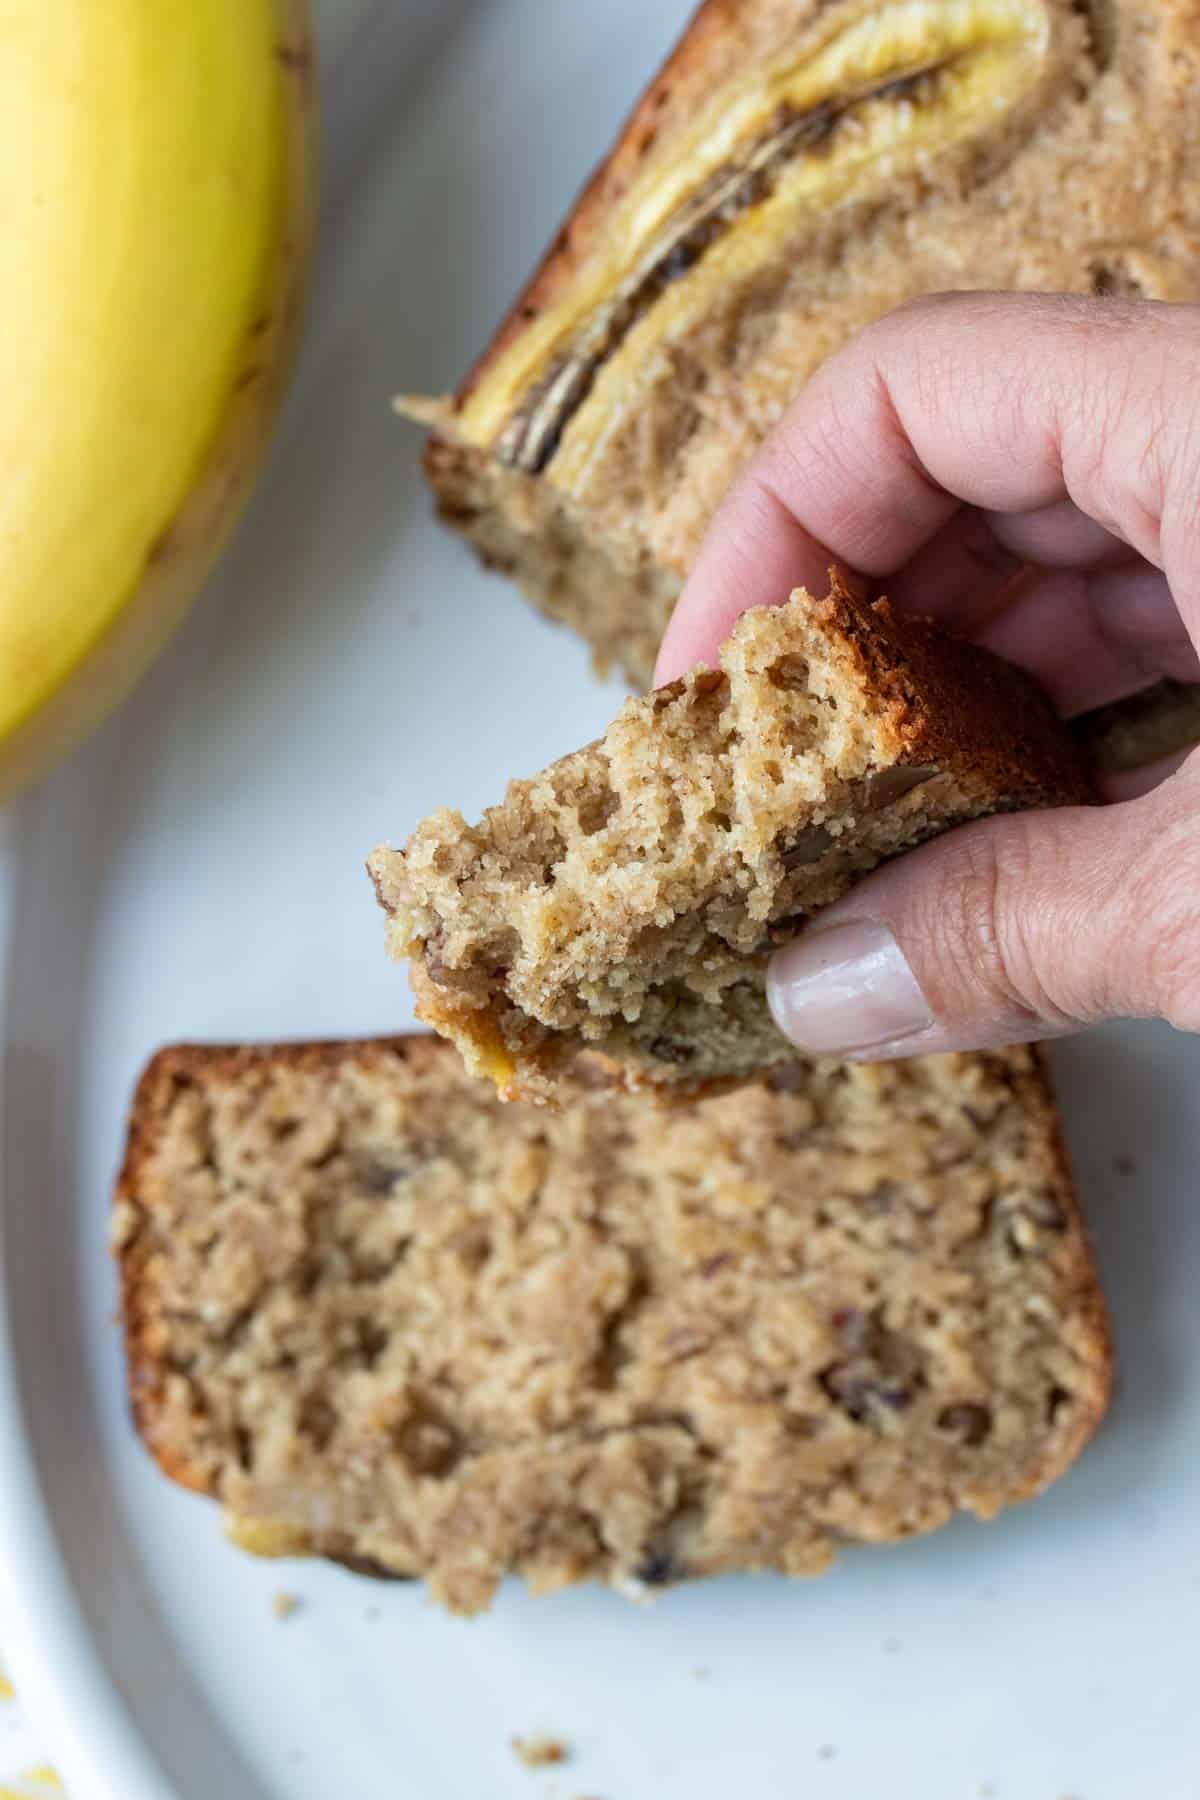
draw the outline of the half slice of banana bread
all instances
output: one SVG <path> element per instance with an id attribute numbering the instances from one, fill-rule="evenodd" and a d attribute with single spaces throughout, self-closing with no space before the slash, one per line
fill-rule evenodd
<path id="1" fill-rule="evenodd" d="M 394 955 L 410 957 L 419 1015 L 458 1044 L 472 1071 L 492 1077 L 505 1097 L 553 1099 L 556 1082 L 582 1047 L 613 1057 L 629 1084 L 648 1082 L 682 1091 L 747 1078 L 796 1054 L 769 1019 L 764 986 L 768 952 L 878 862 L 963 820 L 1004 808 L 1062 804 L 1089 796 L 1080 753 L 1028 677 L 926 623 L 853 598 L 835 579 L 830 595 L 816 603 L 801 590 L 784 606 L 743 615 L 713 672 L 702 670 L 625 706 L 603 739 L 520 782 L 475 826 L 444 809 L 417 827 L 403 852 L 380 848 L 369 858 Z"/>
<path id="2" fill-rule="evenodd" d="M 1103 1415 L 1111 1374 L 1105 1316 L 1040 1063 L 1030 1050 L 866 1068 L 823 1063 L 790 1069 L 783 1080 L 663 1111 L 644 1098 L 584 1089 L 565 1113 L 502 1105 L 437 1038 L 253 1048 L 175 1047 L 156 1056 L 139 1083 L 114 1218 L 134 1418 L 149 1450 L 168 1476 L 221 1499 L 234 1542 L 259 1554 L 321 1554 L 377 1574 L 427 1578 L 434 1597 L 461 1613 L 483 1608 L 508 1570 L 542 1591 L 585 1579 L 654 1586 L 735 1569 L 823 1570 L 841 1541 L 885 1542 L 933 1529 L 961 1510 L 984 1517 L 1043 1488 L 1071 1463 Z"/>

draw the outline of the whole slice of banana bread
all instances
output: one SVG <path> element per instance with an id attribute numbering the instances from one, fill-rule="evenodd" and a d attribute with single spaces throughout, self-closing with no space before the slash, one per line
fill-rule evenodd
<path id="1" fill-rule="evenodd" d="M 583 633 L 602 664 L 618 662 L 645 688 L 666 621 L 705 529 L 730 480 L 814 369 L 857 330 L 907 299 L 948 290 L 1035 290 L 1187 301 L 1200 300 L 1200 0 L 707 0 L 630 118 L 489 347 L 451 400 L 413 409 L 435 425 L 426 465 L 443 516 L 551 615 Z"/>
<path id="2" fill-rule="evenodd" d="M 171 1478 L 221 1499 L 233 1541 L 259 1554 L 322 1554 L 372 1573 L 426 1578 L 435 1597 L 460 1613 L 483 1609 L 508 1570 L 542 1591 L 585 1579 L 653 1586 L 736 1569 L 823 1570 L 841 1541 L 884 1542 L 931 1530 L 962 1510 L 984 1517 L 1043 1488 L 1071 1463 L 1103 1415 L 1111 1376 L 1105 1316 L 1039 1059 L 1028 1050 L 866 1068 L 823 1063 L 790 1069 L 781 1086 L 755 1086 L 663 1112 L 646 1099 L 586 1088 L 563 1114 L 500 1103 L 437 1038 L 258 1048 L 175 1047 L 154 1058 L 138 1086 L 114 1216 L 133 1412 L 148 1449 Z"/>
<path id="3" fill-rule="evenodd" d="M 835 579 L 830 595 L 815 603 L 801 589 L 785 606 L 744 614 L 722 654 L 721 664 L 626 704 L 604 738 L 520 782 L 474 826 L 445 809 L 418 825 L 403 852 L 380 848 L 369 859 L 394 955 L 410 957 L 419 1016 L 458 1044 L 471 1070 L 492 1077 L 505 1097 L 553 1099 L 556 1084 L 581 1047 L 606 1053 L 630 1084 L 649 1082 L 683 1091 L 744 1079 L 795 1056 L 766 1009 L 765 968 L 769 951 L 878 862 L 961 821 L 1002 808 L 1063 804 L 1089 797 L 1079 750 L 1026 675 L 926 623 L 853 598 Z"/>

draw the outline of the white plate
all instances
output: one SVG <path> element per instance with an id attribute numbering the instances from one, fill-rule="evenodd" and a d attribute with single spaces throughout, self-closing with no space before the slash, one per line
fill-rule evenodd
<path id="1" fill-rule="evenodd" d="M 480 345 L 623 110 L 683 19 L 688 0 L 517 0 L 462 9 L 383 1 L 330 69 L 325 252 L 306 355 L 271 472 L 221 576 L 171 653 L 122 713 L 10 821 L 4 1202 L 10 1352 L 0 1378 L 0 1624 L 48 1743 L 81 1800 L 430 1800 L 550 1794 L 512 1759 L 509 1736 L 546 1726 L 570 1739 L 578 1760 L 551 1780 L 561 1800 L 724 1800 L 734 1788 L 758 1800 L 960 1800 L 992 1789 L 1000 1800 L 1195 1800 L 1200 1774 L 1195 1642 L 1200 1608 L 1200 1352 L 1197 1046 L 1155 1029 L 1111 1030 L 1059 1056 L 1075 1148 L 1116 1312 L 1125 1377 L 1109 1429 L 1052 1495 L 985 1528 L 966 1522 L 920 1545 L 851 1555 L 822 1583 L 730 1580 L 671 1595 L 647 1612 L 593 1590 L 535 1602 L 510 1585 L 487 1620 L 463 1625 L 427 1608 L 417 1588 L 376 1586 L 329 1567 L 256 1564 L 225 1546 L 211 1504 L 171 1489 L 136 1445 L 126 1414 L 103 1230 L 125 1103 L 139 1064 L 163 1040 L 392 1030 L 410 1018 L 405 979 L 386 967 L 362 855 L 442 800 L 473 811 L 498 794 L 505 773 L 533 768 L 601 728 L 617 695 L 592 683 L 580 645 L 543 625 L 431 524 L 411 433 L 388 415 L 392 388 L 448 383 Z M 282 1625 L 269 1604 L 281 1586 L 304 1596 L 304 1610 Z"/>

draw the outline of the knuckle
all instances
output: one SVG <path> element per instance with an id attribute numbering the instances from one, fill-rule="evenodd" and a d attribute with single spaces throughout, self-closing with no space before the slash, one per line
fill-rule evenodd
<path id="1" fill-rule="evenodd" d="M 1194 521 L 1194 502 L 1200 483 L 1200 441 L 1195 402 L 1200 396 L 1200 337 L 1196 319 L 1180 320 L 1161 314 L 1130 313 L 1084 330 L 1090 374 L 1060 397 L 1064 420 L 1063 467 L 1068 489 L 1098 521 L 1115 530 L 1151 561 L 1163 565 L 1162 537 L 1171 522 L 1185 526 Z"/>
<path id="2" fill-rule="evenodd" d="M 1142 956 L 1141 984 L 1145 995 L 1144 1009 L 1162 1018 L 1182 1031 L 1200 1032 L 1200 847 L 1178 850 L 1178 854 L 1155 857 L 1153 870 L 1131 885 L 1131 917 L 1151 921 Z"/>
<path id="3" fill-rule="evenodd" d="M 1064 425 L 1062 436 L 1062 467 L 1067 494 L 1087 513 L 1105 527 L 1129 538 L 1133 524 L 1137 538 L 1145 542 L 1145 507 L 1139 506 L 1136 522 L 1130 517 L 1135 497 L 1129 469 L 1155 435 L 1144 428 L 1148 397 L 1130 373 L 1129 359 L 1111 355 L 1113 345 L 1101 344 L 1101 354 L 1093 358 L 1093 374 L 1058 397 Z"/>
<path id="4" fill-rule="evenodd" d="M 787 429 L 777 430 L 765 447 L 757 469 L 760 484 L 772 497 L 805 495 L 817 475 L 831 468 L 841 481 L 848 477 L 852 460 L 847 452 L 848 431 L 844 420 L 847 404 L 842 392 L 836 389 L 829 394 L 827 405 L 818 411 L 806 408 L 799 420 L 789 419 Z"/>
<path id="5" fill-rule="evenodd" d="M 966 317 L 985 316 L 992 312 L 1007 310 L 1010 304 L 1008 296 L 964 292 L 956 290 L 941 290 L 908 298 L 867 328 L 868 332 L 882 336 L 892 333 L 922 332 L 931 321 L 941 321 L 947 316 L 961 315 Z"/>
<path id="6" fill-rule="evenodd" d="M 964 309 L 974 297 L 968 295 L 936 294 L 911 298 L 864 325 L 845 345 L 835 352 L 819 369 L 812 385 L 820 384 L 823 393 L 836 392 L 850 370 L 856 380 L 868 383 L 891 405 L 890 395 L 892 375 L 912 361 L 921 367 L 940 340 L 940 331 L 946 317 Z"/>
<path id="7" fill-rule="evenodd" d="M 1189 919 L 1173 924 L 1164 935 L 1164 941 L 1154 958 L 1151 991 L 1155 998 L 1155 1012 L 1178 1030 L 1193 1033 L 1200 1031 L 1200 915 L 1193 914 Z"/>
<path id="8" fill-rule="evenodd" d="M 1195 571 L 1200 558 L 1200 378 L 1194 382 L 1195 405 L 1176 409 L 1169 431 L 1163 431 L 1157 452 L 1156 489 L 1161 497 L 1159 561 L 1182 599 L 1187 598 L 1195 605 L 1197 586 Z"/>
<path id="9" fill-rule="evenodd" d="M 1132 823 L 1136 813 L 1138 829 L 1118 829 L 1117 840 L 1125 850 L 1113 863 L 1104 937 L 1112 950 L 1104 965 L 1111 1011 L 1162 1018 L 1183 1031 L 1200 1032 L 1200 761 L 1191 758 L 1176 774 L 1145 797 L 1116 810 Z"/>
<path id="10" fill-rule="evenodd" d="M 1022 898 L 1036 892 L 1037 856 L 1028 831 L 1019 819 L 979 821 L 954 834 L 935 913 L 936 950 L 950 981 L 973 1005 L 1002 1011 L 1033 1026 L 1044 1021 L 1055 1027 L 1072 1022 L 1074 1013 L 1051 991 Z"/>

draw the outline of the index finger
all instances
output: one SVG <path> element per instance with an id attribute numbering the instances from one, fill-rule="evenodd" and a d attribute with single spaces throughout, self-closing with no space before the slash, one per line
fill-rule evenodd
<path id="1" fill-rule="evenodd" d="M 831 560 L 878 579 L 900 569 L 964 503 L 996 512 L 1027 512 L 1068 499 L 1167 573 L 1181 611 L 1193 623 L 1199 554 L 1200 443 L 1191 421 L 1200 399 L 1200 309 L 1064 297 L 990 294 L 938 296 L 906 306 L 864 332 L 816 372 L 716 513 L 660 649 L 656 680 L 668 681 L 700 661 L 711 663 L 738 614 L 750 606 L 779 603 L 798 584 L 823 593 Z M 1164 528 L 1165 501 L 1170 485 L 1181 492 L 1180 517 Z"/>

